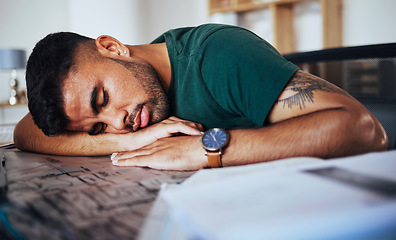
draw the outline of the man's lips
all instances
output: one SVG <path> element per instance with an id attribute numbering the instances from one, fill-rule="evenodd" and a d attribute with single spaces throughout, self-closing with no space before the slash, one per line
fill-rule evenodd
<path id="1" fill-rule="evenodd" d="M 143 128 L 147 126 L 149 122 L 149 112 L 148 110 L 144 105 L 141 110 L 140 117 L 141 119 L 140 124 L 140 128 Z"/>
<path id="2" fill-rule="evenodd" d="M 144 106 L 143 106 L 136 115 L 134 121 L 133 127 L 133 131 L 137 131 L 139 128 L 143 128 L 147 126 L 149 121 L 149 114 L 148 109 Z"/>

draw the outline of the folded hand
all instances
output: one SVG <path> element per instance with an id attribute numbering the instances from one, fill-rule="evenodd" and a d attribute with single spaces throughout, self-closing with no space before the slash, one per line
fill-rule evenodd
<path id="1" fill-rule="evenodd" d="M 207 160 L 205 154 L 205 150 L 201 147 L 200 136 L 178 136 L 176 137 L 162 138 L 142 148 L 131 151 L 118 153 L 114 153 L 111 158 L 113 165 L 120 166 L 138 166 L 166 170 L 195 170 L 203 168 L 207 166 Z"/>

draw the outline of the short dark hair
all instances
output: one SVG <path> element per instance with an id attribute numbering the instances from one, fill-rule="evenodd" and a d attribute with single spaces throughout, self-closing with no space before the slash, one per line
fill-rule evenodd
<path id="1" fill-rule="evenodd" d="M 64 107 L 64 101 L 62 93 L 62 84 L 75 63 L 75 56 L 79 46 L 83 43 L 93 39 L 75 33 L 67 32 L 59 32 L 50 34 L 38 42 L 34 48 L 28 60 L 26 70 L 26 81 L 29 110 L 36 125 L 43 131 L 45 135 L 53 135 L 58 134 L 66 130 L 66 126 L 70 121 L 65 112 Z"/>

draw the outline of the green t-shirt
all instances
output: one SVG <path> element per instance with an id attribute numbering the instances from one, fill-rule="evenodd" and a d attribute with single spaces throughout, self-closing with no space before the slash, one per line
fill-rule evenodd
<path id="1" fill-rule="evenodd" d="M 267 115 L 278 96 L 292 75 L 299 68 L 287 61 L 267 42 L 248 30 L 233 26 L 214 24 L 207 24 L 192 28 L 183 28 L 168 31 L 152 42 L 155 43 L 166 42 L 171 64 L 172 75 L 168 95 L 173 115 L 183 119 L 201 123 L 206 127 L 239 128 L 257 126 L 263 126 Z"/>

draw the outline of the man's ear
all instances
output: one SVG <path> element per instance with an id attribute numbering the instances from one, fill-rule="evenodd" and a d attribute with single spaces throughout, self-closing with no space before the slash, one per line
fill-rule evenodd
<path id="1" fill-rule="evenodd" d="M 123 44 L 115 38 L 112 37 L 107 35 L 103 35 L 98 37 L 95 41 L 96 46 L 101 55 L 107 57 L 113 57 L 118 58 L 118 56 L 129 56 L 129 49 Z"/>

